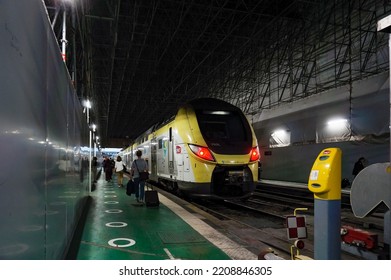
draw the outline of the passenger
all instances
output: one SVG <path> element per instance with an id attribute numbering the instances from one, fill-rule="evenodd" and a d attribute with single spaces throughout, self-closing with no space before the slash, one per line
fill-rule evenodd
<path id="1" fill-rule="evenodd" d="M 112 178 L 112 170 L 113 166 L 112 168 L 111 158 L 110 160 L 107 156 L 104 161 L 104 168 L 105 174 L 105 178 L 107 182 L 110 182 Z"/>
<path id="2" fill-rule="evenodd" d="M 354 165 L 354 166 L 352 173 L 354 179 L 359 173 L 359 172 L 367 166 L 367 161 L 364 157 L 360 157 Z"/>
<path id="3" fill-rule="evenodd" d="M 136 154 L 137 158 L 137 159 L 133 161 L 131 168 L 133 179 L 134 182 L 136 187 L 136 190 L 135 194 L 137 202 L 142 202 L 144 201 L 144 197 L 145 189 L 144 191 L 145 186 L 145 182 L 144 180 L 140 180 L 140 172 L 145 171 L 143 172 L 148 172 L 148 166 L 147 162 L 143 159 L 141 158 L 142 154 L 142 150 L 137 150 Z"/>
<path id="4" fill-rule="evenodd" d="M 123 187 L 123 169 L 123 162 L 121 157 L 119 156 L 118 155 L 115 164 L 114 169 L 116 173 L 118 186 L 119 188 Z"/>

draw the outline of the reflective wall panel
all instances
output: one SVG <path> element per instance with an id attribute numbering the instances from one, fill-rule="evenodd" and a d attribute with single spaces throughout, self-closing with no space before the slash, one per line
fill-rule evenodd
<path id="1" fill-rule="evenodd" d="M 0 70 L 0 92 L 2 107 L 0 111 L 0 142 L 2 161 L 0 161 L 0 259 L 63 259 L 88 195 L 87 175 L 80 174 L 82 171 L 81 138 L 86 122 L 81 106 L 76 96 L 65 65 L 62 60 L 58 44 L 55 38 L 42 1 L 36 0 L 20 0 L 16 1 L 0 1 L 0 59 L 2 66 Z"/>

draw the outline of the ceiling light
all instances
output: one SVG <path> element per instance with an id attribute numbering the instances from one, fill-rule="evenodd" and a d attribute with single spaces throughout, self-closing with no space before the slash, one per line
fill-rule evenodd
<path id="1" fill-rule="evenodd" d="M 342 118 L 338 119 L 334 119 L 327 122 L 327 125 L 332 126 L 338 125 L 337 126 L 346 124 L 348 120 L 347 119 L 343 119 Z"/>

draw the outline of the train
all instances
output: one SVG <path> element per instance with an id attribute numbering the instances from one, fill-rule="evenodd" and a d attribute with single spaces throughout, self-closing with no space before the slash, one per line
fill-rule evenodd
<path id="1" fill-rule="evenodd" d="M 159 184 L 168 190 L 182 194 L 189 197 L 199 197 L 214 199 L 221 199 L 244 198 L 249 197 L 254 191 L 258 177 L 259 148 L 252 126 L 247 118 L 239 108 L 225 101 L 214 98 L 197 98 L 179 106 L 176 114 L 170 118 L 153 126 L 140 136 L 130 145 L 119 153 L 128 167 L 135 158 L 135 151 L 141 150 L 144 158 L 148 163 L 151 181 Z"/>

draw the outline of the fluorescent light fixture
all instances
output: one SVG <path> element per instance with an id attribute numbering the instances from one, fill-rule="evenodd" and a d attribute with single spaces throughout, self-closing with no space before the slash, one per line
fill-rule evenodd
<path id="1" fill-rule="evenodd" d="M 273 137 L 281 137 L 287 134 L 287 131 L 282 129 L 280 129 L 275 131 L 270 135 Z"/>
<path id="2" fill-rule="evenodd" d="M 87 101 L 84 101 L 84 107 L 89 108 L 91 108 L 91 102 L 89 100 L 85 100 Z"/>
<path id="3" fill-rule="evenodd" d="M 72 5 L 75 4 L 75 0 L 63 0 L 64 3 L 67 3 Z"/>
<path id="4" fill-rule="evenodd" d="M 204 111 L 205 114 L 220 115 L 228 115 L 231 113 L 227 111 Z"/>
<path id="5" fill-rule="evenodd" d="M 327 125 L 332 126 L 338 126 L 346 124 L 348 121 L 349 120 L 345 119 L 339 118 L 341 119 L 333 119 L 327 122 Z"/>

